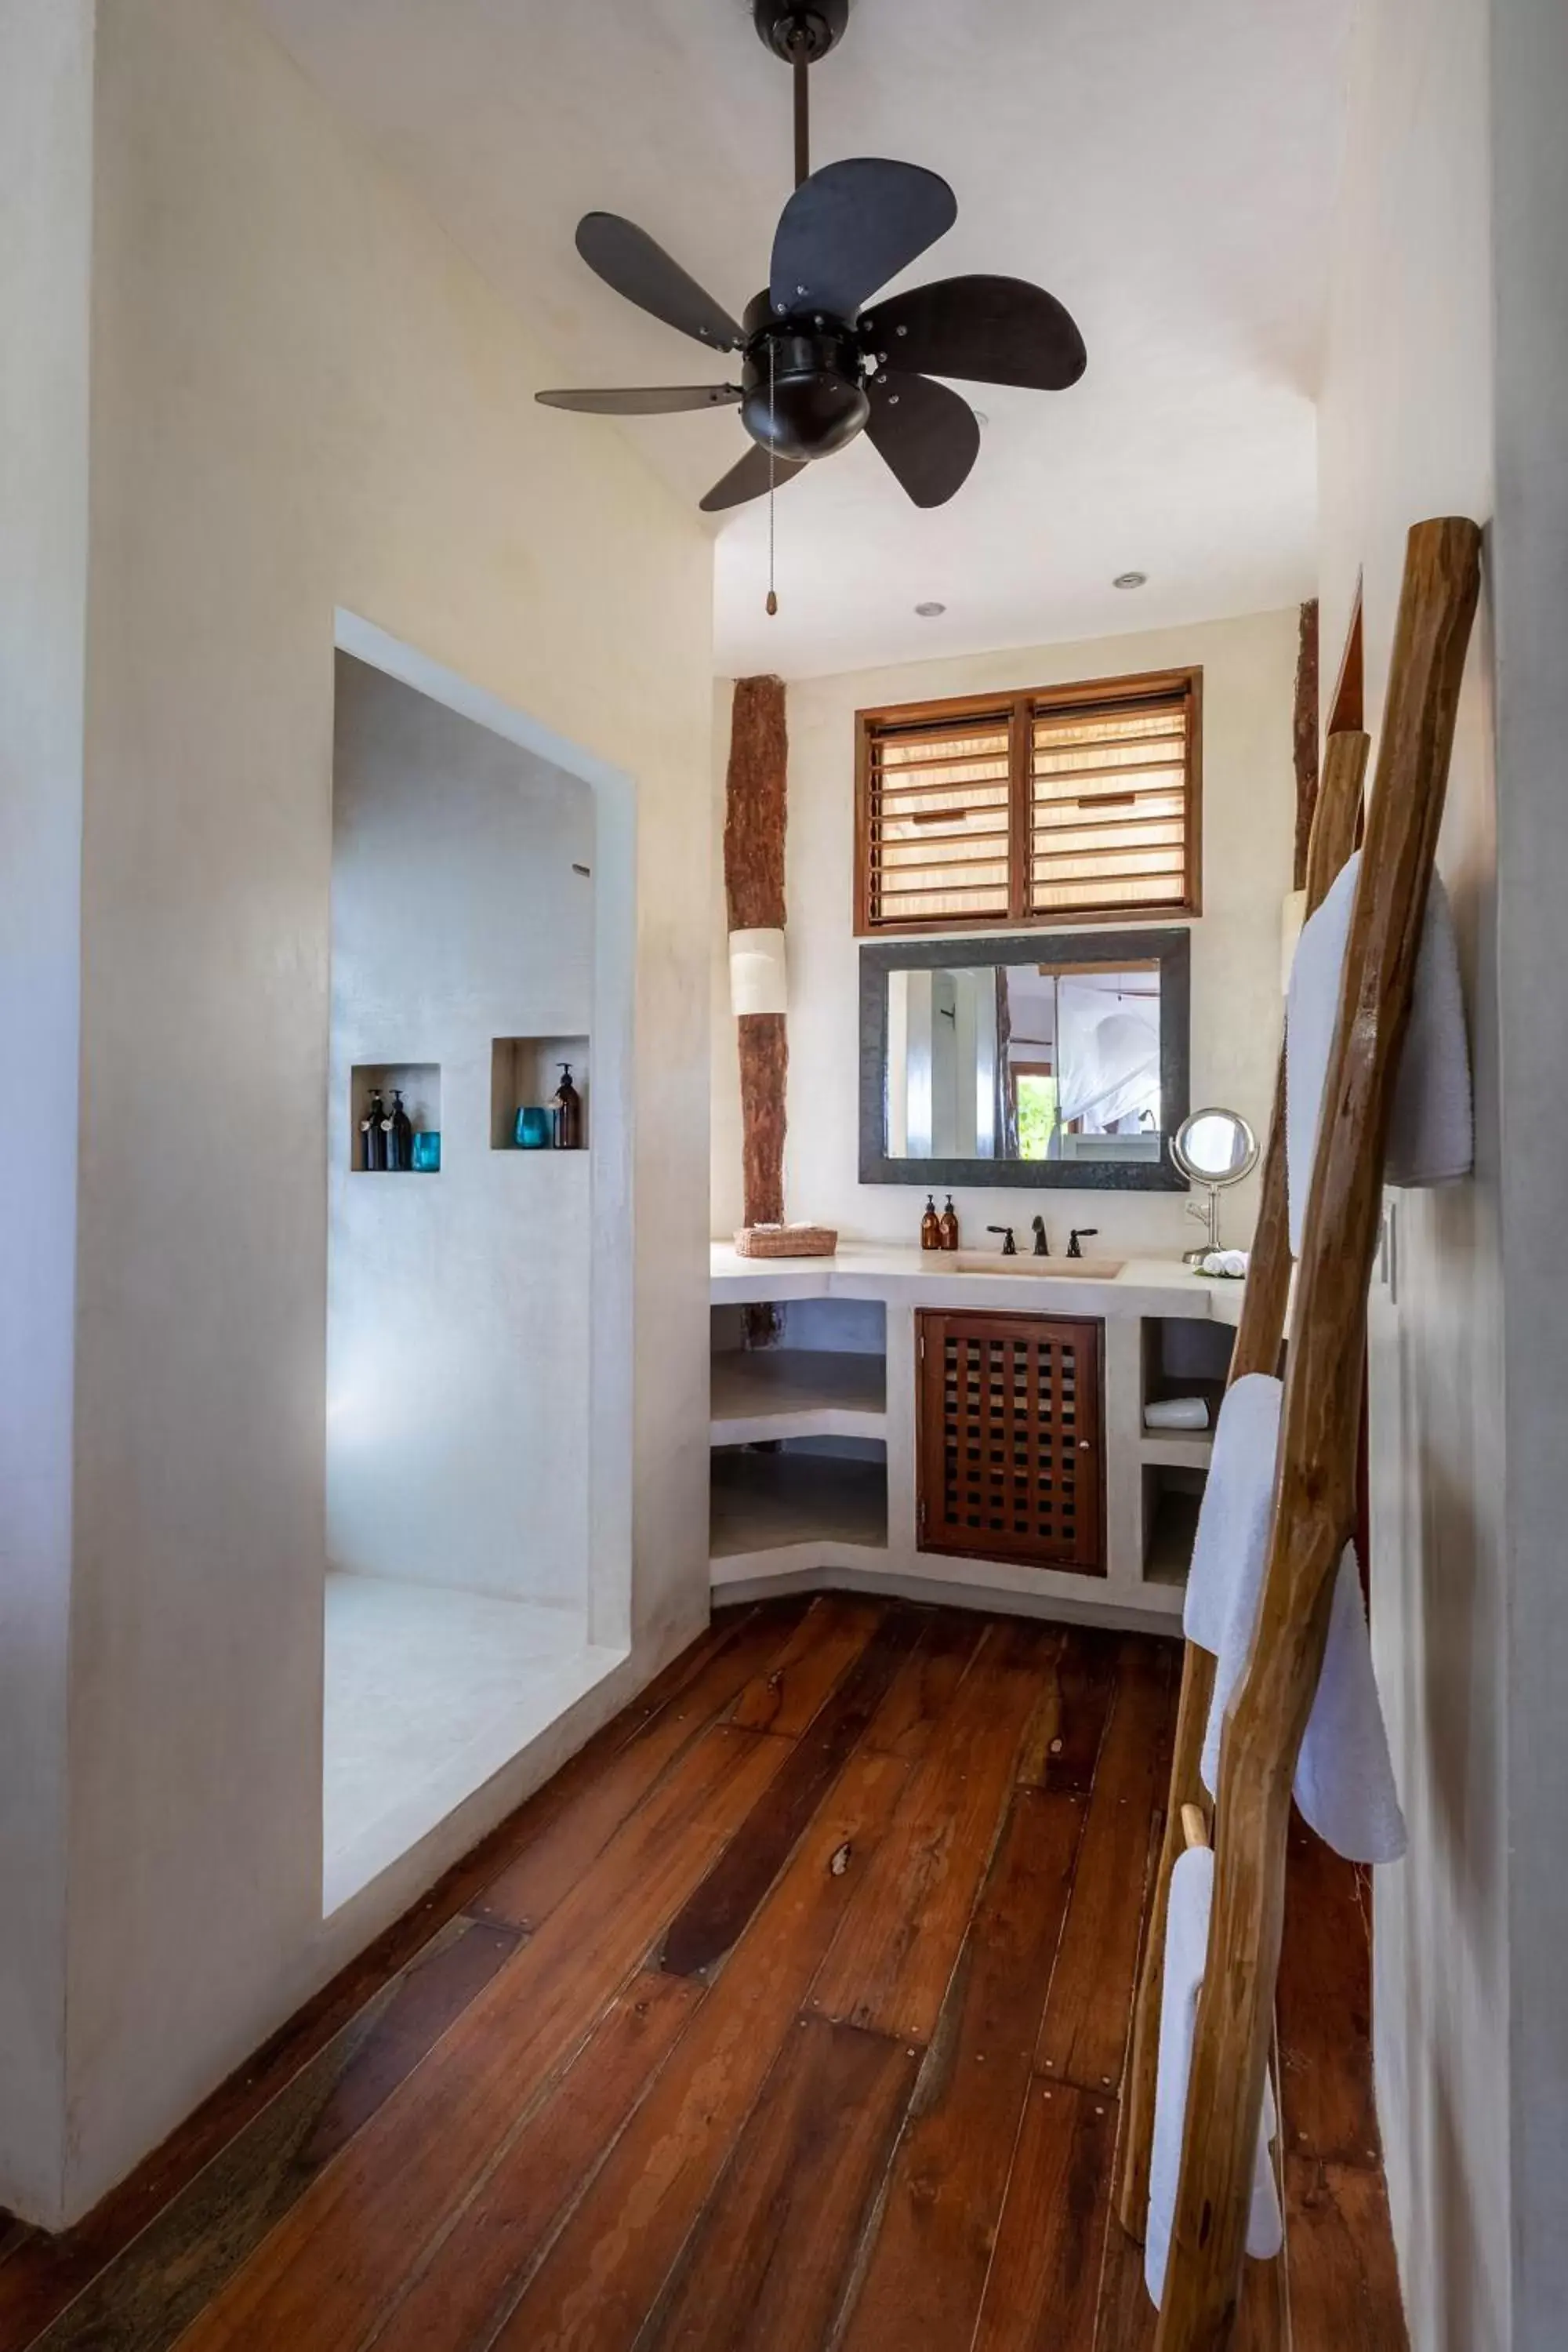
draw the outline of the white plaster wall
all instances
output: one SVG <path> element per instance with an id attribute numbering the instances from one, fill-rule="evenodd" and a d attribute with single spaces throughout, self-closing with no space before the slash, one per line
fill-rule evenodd
<path id="1" fill-rule="evenodd" d="M 638 792 L 634 1192 L 637 1243 L 634 1328 L 620 1339 L 635 1387 L 633 1659 L 529 1766 L 534 1779 L 706 1616 L 706 967 L 711 562 L 703 533 L 613 432 L 531 405 L 553 367 L 489 288 L 231 0 L 115 0 L 98 25 L 87 698 L 69 1820 L 70 1919 L 64 2176 L 42 2179 L 23 2117 L 0 2115 L 0 2169 L 25 2210 L 57 2223 L 81 2210 L 523 1788 L 504 1776 L 326 1928 L 320 1918 L 328 946 L 334 608 L 359 614 L 635 779 Z M 63 1002 L 48 1062 L 54 1107 L 75 1067 Z M 29 1621 L 43 1677 L 59 1601 L 52 1588 Z M 57 1325 L 66 1307 L 62 1264 L 47 1299 Z M 39 113 L 43 84 L 30 73 L 17 104 Z M 58 1690 L 43 1711 L 58 1741 Z"/>
<path id="2" fill-rule="evenodd" d="M 1371 1315 L 1373 1639 L 1412 1844 L 1405 1864 L 1375 1874 L 1375 2070 L 1403 2282 L 1415 2352 L 1492 2352 L 1510 2338 L 1510 2243 L 1506 1555 L 1500 1083 L 1498 1024 L 1498 794 L 1493 756 L 1493 618 L 1489 591 L 1472 640 L 1439 855 L 1462 934 L 1476 1076 L 1478 1164 L 1473 1184 L 1394 1197 L 1396 1284 L 1373 1289 Z M 1353 47 L 1351 113 L 1336 236 L 1335 290 L 1321 422 L 1324 677 L 1331 681 L 1360 569 L 1363 570 L 1368 726 L 1377 736 L 1407 529 L 1421 517 L 1459 511 L 1489 524 L 1494 509 L 1488 0 L 1380 0 L 1362 11 Z"/>
<path id="3" fill-rule="evenodd" d="M 1563 1433 L 1568 1427 L 1568 1269 L 1562 1244 L 1568 1111 L 1563 1092 L 1563 909 L 1568 903 L 1568 824 L 1564 821 L 1564 748 L 1568 740 L 1568 443 L 1563 425 L 1568 384 L 1568 160 L 1560 123 L 1568 81 L 1568 12 L 1559 0 L 1493 0 L 1492 92 L 1497 488 L 1494 569 L 1498 654 L 1498 820 L 1499 993 L 1504 1081 L 1502 1141 L 1509 1559 L 1508 1756 L 1513 2291 L 1513 2343 L 1526 2352 L 1561 2344 L 1568 2308 L 1568 1875 L 1562 1865 L 1568 1804 L 1568 1620 L 1563 1575 Z"/>
<path id="4" fill-rule="evenodd" d="M 331 1024 L 327 1148 L 329 1201 L 327 1539 L 330 1566 L 587 1610 L 589 1457 L 590 1156 L 491 1149 L 491 1040 L 587 1035 L 593 1021 L 595 797 L 589 786 L 347 655 L 338 656 L 333 806 Z M 368 1176 L 359 1171 L 349 1104 L 353 1065 L 402 1062 L 438 1065 L 443 1162 L 438 1175 Z"/>
<path id="5" fill-rule="evenodd" d="M 1192 1101 L 1227 1104 L 1266 1133 L 1276 1074 L 1280 1025 L 1280 906 L 1289 884 L 1295 814 L 1291 730 L 1299 614 L 1293 610 L 1176 629 L 790 682 L 787 878 L 790 1065 L 785 1213 L 837 1224 L 844 1237 L 917 1243 L 925 1187 L 862 1185 L 858 1179 L 858 945 L 853 931 L 854 714 L 858 708 L 1195 665 L 1204 667 L 1204 915 L 1192 924 Z M 1106 1252 L 1182 1250 L 1197 1237 L 1180 1195 L 972 1188 L 954 1194 L 965 1240 L 986 1246 L 985 1225 L 1006 1221 L 1024 1232 L 1037 1210 L 1046 1216 L 1053 1250 L 1065 1248 L 1069 1226 L 1097 1226 Z M 741 1222 L 739 1108 L 734 1033 L 722 976 L 722 893 L 715 897 L 713 1232 L 728 1235 Z M 1222 1213 L 1226 1241 L 1245 1244 L 1256 1212 L 1256 1179 L 1229 1194 Z M 730 688 L 721 684 L 715 709 L 715 828 L 721 835 Z"/>
<path id="6" fill-rule="evenodd" d="M 0 1050 L 6 1073 L 10 1140 L 0 1160 L 0 2207 L 36 2207 L 58 2201 L 64 2162 L 66 1817 L 65 1701 L 69 1606 L 79 901 L 85 593 L 87 589 L 88 260 L 91 229 L 92 9 L 88 0 L 5 0 L 0 10 Z"/>

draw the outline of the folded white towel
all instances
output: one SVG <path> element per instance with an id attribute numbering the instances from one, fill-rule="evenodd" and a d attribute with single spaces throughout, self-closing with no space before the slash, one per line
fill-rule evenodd
<path id="1" fill-rule="evenodd" d="M 1191 1848 L 1176 1860 L 1170 1882 L 1149 2203 L 1145 2239 L 1145 2286 L 1156 2306 L 1162 2300 L 1178 2185 L 1197 2001 L 1205 1964 L 1215 1876 L 1215 1855 L 1209 1848 Z M 1246 2245 L 1249 2256 L 1269 2260 L 1279 2252 L 1284 2239 L 1277 2187 L 1268 2150 L 1278 2128 L 1272 2085 L 1266 2080 Z"/>
<path id="2" fill-rule="evenodd" d="M 1393 1105 L 1384 1176 L 1393 1185 L 1426 1186 L 1464 1176 L 1473 1165 L 1473 1124 L 1469 1063 L 1457 940 L 1448 900 L 1440 877 L 1433 875 L 1414 982 L 1411 1013 Z M 1312 1165 L 1337 1022 L 1344 961 L 1362 852 L 1355 852 L 1303 928 L 1292 968 L 1287 1015 L 1287 1155 L 1290 1247 L 1300 1255 Z"/>
<path id="3" fill-rule="evenodd" d="M 1208 1276 L 1221 1277 L 1240 1278 L 1245 1276 L 1248 1269 L 1249 1252 L 1238 1249 L 1220 1249 L 1208 1252 L 1199 1263 L 1199 1272 Z"/>
<path id="4" fill-rule="evenodd" d="M 1222 1399 L 1185 1590 L 1183 1627 L 1187 1639 L 1217 1656 L 1220 1653 L 1240 1561 L 1258 1564 L 1246 1572 L 1260 1578 L 1267 1553 L 1271 1512 L 1272 1479 L 1256 1476 L 1256 1465 L 1272 1465 L 1277 1458 L 1282 1384 L 1271 1376 L 1256 1372 L 1233 1382 Z"/>
<path id="5" fill-rule="evenodd" d="M 1209 1793 L 1216 1792 L 1224 1713 L 1241 1680 L 1252 1643 L 1268 1562 L 1282 1387 L 1268 1376 L 1256 1373 L 1232 1385 L 1222 1404 L 1194 1545 L 1184 1615 L 1186 1636 L 1216 1655 L 1215 1679 L 1200 1770 Z M 1354 1549 L 1347 1544 L 1339 1565 L 1322 1671 L 1298 1760 L 1294 1794 L 1304 1818 L 1338 1853 L 1354 1861 L 1378 1864 L 1401 1859 L 1407 1842 L 1373 1671 Z"/>
<path id="6" fill-rule="evenodd" d="M 1199 1395 L 1157 1400 L 1145 1405 L 1143 1417 L 1145 1425 L 1150 1430 L 1172 1430 L 1181 1432 L 1204 1431 L 1210 1425 L 1207 1402 Z"/>

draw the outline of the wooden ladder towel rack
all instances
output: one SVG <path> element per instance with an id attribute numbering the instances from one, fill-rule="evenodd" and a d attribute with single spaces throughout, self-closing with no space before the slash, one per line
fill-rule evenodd
<path id="1" fill-rule="evenodd" d="M 1142 2241 L 1148 2204 L 1169 1888 L 1174 1863 L 1190 1840 L 1184 1835 L 1184 1815 L 1190 1808 L 1208 1809 L 1198 1769 L 1214 1685 L 1215 1660 L 1210 1652 L 1189 1642 L 1185 1646 L 1163 1845 L 1157 1864 L 1136 2005 L 1119 2198 L 1120 2221 L 1131 2236 Z M 1291 1268 L 1286 1176 L 1285 1051 L 1282 1038 L 1271 1120 L 1260 1175 L 1260 1203 L 1249 1260 L 1247 1286 L 1226 1385 L 1250 1373 L 1277 1371 L 1283 1340 Z M 1306 886 L 1307 912 L 1314 911 L 1352 850 L 1371 740 L 1363 733 L 1346 731 L 1329 738 L 1312 823 Z"/>
<path id="2" fill-rule="evenodd" d="M 1353 1531 L 1360 1383 L 1386 1136 L 1441 815 L 1464 661 L 1479 592 L 1480 534 L 1473 521 L 1448 517 L 1415 525 L 1410 534 L 1384 718 L 1307 1210 L 1287 1371 L 1269 1552 L 1254 1643 L 1223 1732 L 1215 1820 L 1215 1883 L 1205 1970 L 1197 2010 L 1180 2178 L 1155 2352 L 1227 2352 L 1236 2319 L 1282 1927 L 1288 1823 L 1298 1754 L 1320 1678 L 1338 1561 Z"/>

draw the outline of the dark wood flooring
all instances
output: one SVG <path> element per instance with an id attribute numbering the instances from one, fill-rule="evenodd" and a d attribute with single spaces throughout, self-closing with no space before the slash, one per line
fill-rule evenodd
<path id="1" fill-rule="evenodd" d="M 94 2214 L 58 2240 L 0 2224 L 0 2352 L 1148 2352 L 1154 2332 L 1134 2248 L 1110 2211 L 1131 2003 L 1167 1765 L 1180 1653 L 1169 1643 L 826 1596 L 728 1612 L 651 1689 L 296 2020 Z M 1240 2342 L 1247 2352 L 1385 2352 L 1405 2343 L 1371 2099 L 1365 1895 L 1357 1874 L 1298 1829 L 1279 2007 L 1289 2221 L 1288 2262 L 1249 2270 Z"/>

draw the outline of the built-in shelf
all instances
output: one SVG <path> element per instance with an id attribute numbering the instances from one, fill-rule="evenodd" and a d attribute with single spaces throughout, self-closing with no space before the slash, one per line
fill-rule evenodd
<path id="1" fill-rule="evenodd" d="M 562 1064 L 570 1064 L 573 1083 L 583 1099 L 583 1139 L 585 1147 L 591 1139 L 589 1038 L 585 1034 L 500 1037 L 492 1040 L 491 1069 L 490 1139 L 493 1150 L 517 1151 L 521 1157 L 537 1157 L 536 1152 L 521 1150 L 515 1139 L 518 1110 L 526 1106 L 548 1108 L 560 1082 Z"/>
<path id="2" fill-rule="evenodd" d="M 808 1553 L 815 1545 L 855 1546 L 880 1551 L 887 1544 L 887 1476 L 885 1461 L 856 1459 L 802 1451 L 761 1452 L 715 1451 L 711 1458 L 710 1556 L 715 1559 L 796 1549 Z"/>
<path id="3" fill-rule="evenodd" d="M 355 1173 L 395 1171 L 366 1171 L 361 1122 L 366 1117 L 372 1093 L 379 1090 L 389 1112 L 394 1093 L 401 1093 L 405 1108 L 416 1133 L 441 1133 L 441 1069 L 437 1063 L 392 1063 L 388 1064 L 356 1064 L 352 1066 L 349 1113 L 349 1166 Z"/>
<path id="4" fill-rule="evenodd" d="M 1185 1585 L 1190 1568 L 1205 1482 L 1203 1470 L 1181 1465 L 1150 1465 L 1143 1471 L 1144 1581 L 1178 1588 Z"/>
<path id="5" fill-rule="evenodd" d="M 711 1388 L 711 1442 L 716 1447 L 784 1437 L 859 1436 L 879 1439 L 886 1436 L 886 1368 L 884 1356 L 817 1349 L 782 1348 L 774 1349 L 731 1350 L 713 1356 Z"/>

